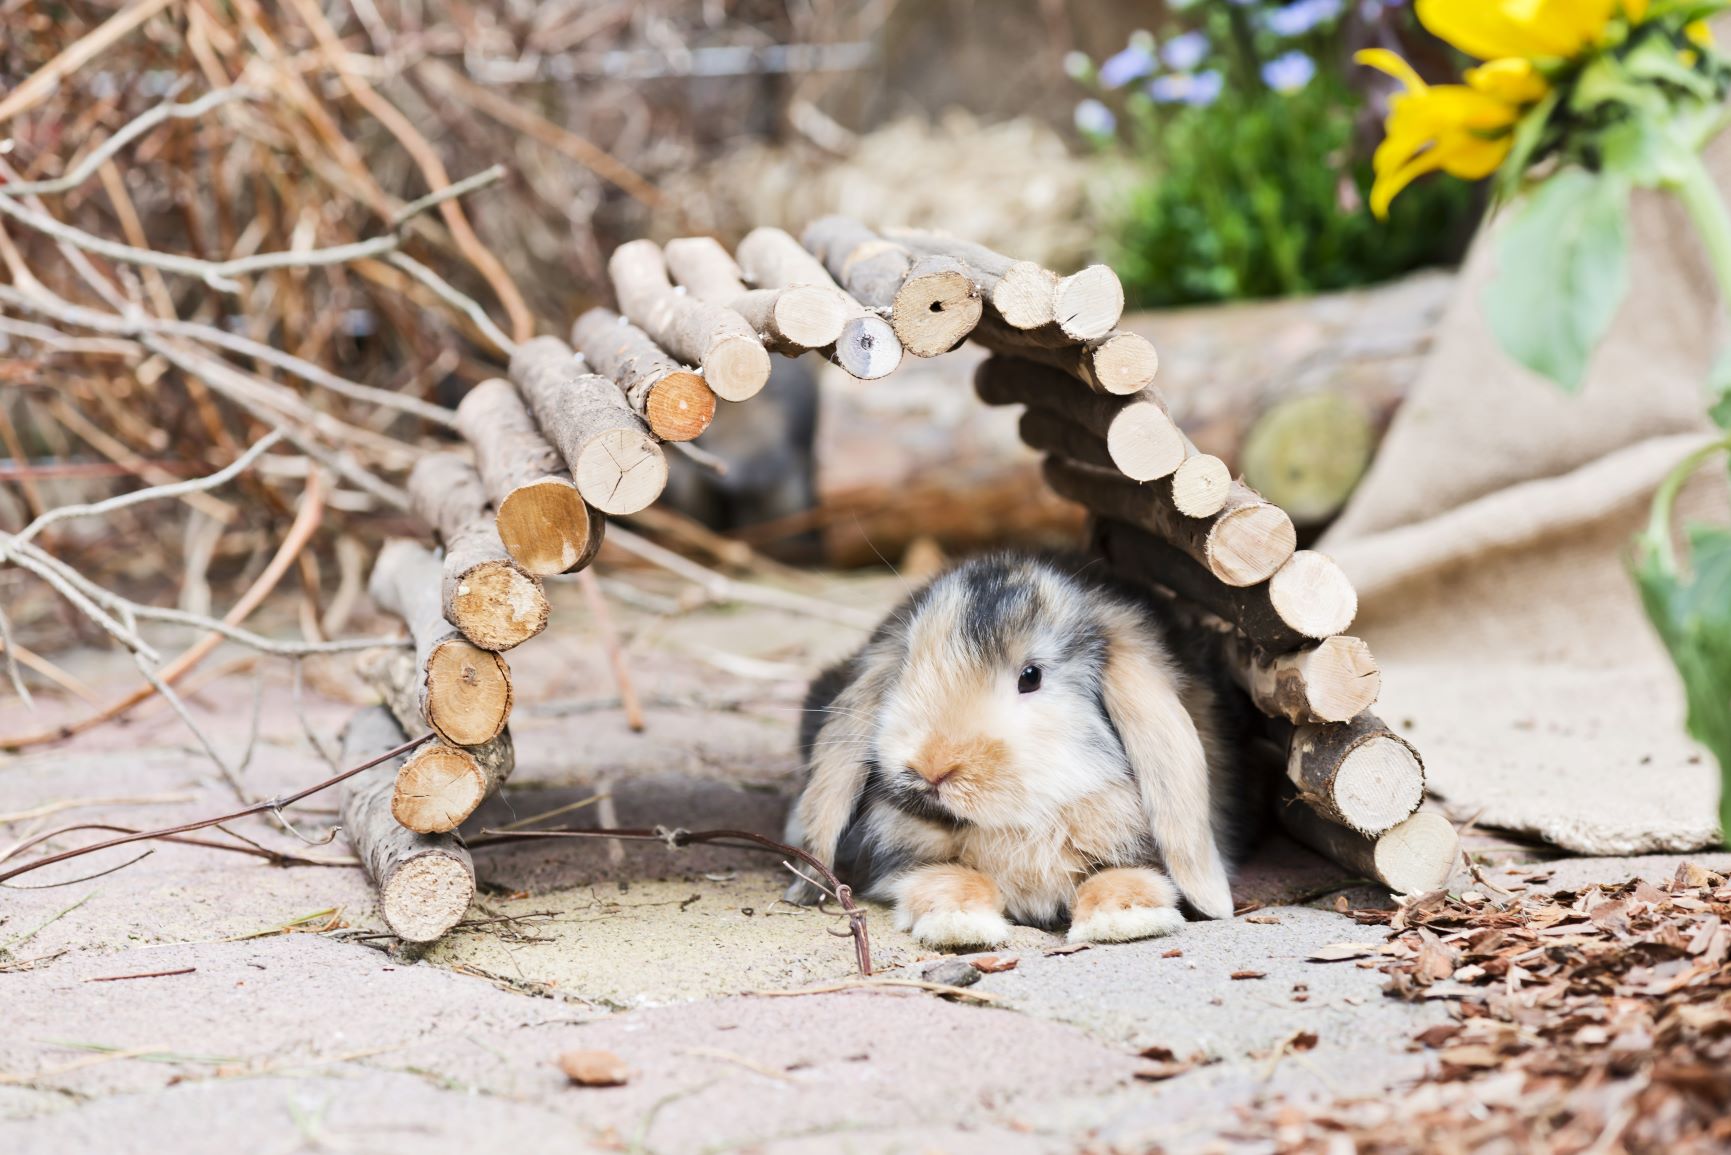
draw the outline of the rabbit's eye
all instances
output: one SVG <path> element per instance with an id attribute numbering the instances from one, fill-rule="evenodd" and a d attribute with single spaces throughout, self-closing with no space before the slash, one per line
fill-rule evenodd
<path id="1" fill-rule="evenodd" d="M 1018 692 L 1024 694 L 1034 692 L 1040 688 L 1042 680 L 1042 670 L 1038 665 L 1030 664 L 1022 669 L 1018 682 Z"/>

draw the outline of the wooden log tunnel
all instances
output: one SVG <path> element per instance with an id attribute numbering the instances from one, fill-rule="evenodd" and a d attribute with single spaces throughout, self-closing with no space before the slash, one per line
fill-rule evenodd
<path id="1" fill-rule="evenodd" d="M 775 228 L 754 229 L 732 254 L 710 237 L 624 244 L 608 263 L 620 309 L 586 311 L 564 341 L 542 336 L 517 347 L 507 379 L 485 381 L 465 398 L 456 416 L 475 460 L 437 453 L 419 463 L 409 485 L 417 511 L 445 546 L 443 559 L 408 541 L 388 544 L 370 583 L 376 602 L 406 621 L 415 651 L 367 655 L 361 668 L 387 707 L 360 745 L 386 747 L 396 732 L 434 730 L 437 739 L 369 779 L 355 810 L 360 850 L 380 885 L 391 924 L 421 934 L 449 920 L 468 863 L 442 841 L 512 770 L 510 672 L 500 654 L 546 625 L 540 577 L 583 569 L 597 553 L 606 515 L 641 511 L 659 496 L 668 474 L 661 443 L 700 435 L 718 405 L 750 399 L 767 379 L 770 353 L 818 353 L 864 381 L 888 374 L 906 353 L 935 357 L 971 337 L 990 352 L 973 381 L 986 404 L 1025 406 L 1018 428 L 1025 443 L 1044 454 L 1047 483 L 1091 514 L 1088 547 L 1122 576 L 1146 584 L 1219 638 L 1217 656 L 1265 720 L 1265 736 L 1285 752 L 1279 818 L 1295 839 L 1401 893 L 1440 887 L 1456 862 L 1459 841 L 1447 820 L 1421 809 L 1425 773 L 1419 753 L 1369 712 L 1381 688 L 1378 665 L 1363 641 L 1348 635 L 1358 599 L 1341 569 L 1323 554 L 1297 548 L 1293 520 L 1195 447 L 1171 419 L 1156 384 L 1160 358 L 1143 337 L 1116 329 L 1125 300 L 1116 275 L 1101 265 L 1067 276 L 948 236 L 829 217 L 811 223 L 800 240 Z M 416 862 L 440 854 L 438 887 L 391 883 L 398 860 Z"/>

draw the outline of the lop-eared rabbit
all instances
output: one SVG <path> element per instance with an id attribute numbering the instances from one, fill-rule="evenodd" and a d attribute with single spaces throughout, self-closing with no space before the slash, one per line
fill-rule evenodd
<path id="1" fill-rule="evenodd" d="M 1227 855 L 1246 833 L 1243 817 L 1254 812 L 1236 764 L 1244 730 L 1242 706 L 1190 656 L 1201 647 L 1170 621 L 1154 595 L 1114 582 L 1090 559 L 997 554 L 968 561 L 933 580 L 889 615 L 860 650 L 813 681 L 800 732 L 809 775 L 789 821 L 788 841 L 805 846 L 861 895 L 893 903 L 897 925 L 933 947 L 995 946 L 1007 940 L 1011 921 L 1050 929 L 1068 923 L 1071 941 L 1124 941 L 1168 934 L 1184 924 L 1180 900 L 1203 917 L 1231 916 Z M 789 897 L 813 897 L 802 882 Z"/>

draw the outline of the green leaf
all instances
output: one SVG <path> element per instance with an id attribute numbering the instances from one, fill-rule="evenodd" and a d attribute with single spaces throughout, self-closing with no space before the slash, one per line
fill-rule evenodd
<path id="1" fill-rule="evenodd" d="M 1498 235 L 1498 273 L 1482 298 L 1488 321 L 1504 350 L 1517 361 L 1571 392 L 1578 389 L 1591 354 L 1627 293 L 1627 183 L 1615 175 L 1596 175 L 1571 167 L 1551 176 L 1515 207 Z"/>
<path id="2" fill-rule="evenodd" d="M 1719 428 L 1731 431 L 1731 346 L 1721 351 L 1710 371 L 1708 381 L 1709 403 L 1708 414 Z"/>
<path id="3" fill-rule="evenodd" d="M 1512 135 L 1510 152 L 1498 169 L 1493 182 L 1493 200 L 1498 206 L 1512 199 L 1526 174 L 1529 164 L 1560 99 L 1559 90 L 1552 89 L 1518 121 Z"/>
<path id="4" fill-rule="evenodd" d="M 1687 706 L 1687 732 L 1711 751 L 1722 770 L 1721 829 L 1731 832 L 1731 529 L 1696 525 L 1688 530 L 1691 575 L 1682 575 L 1667 568 L 1658 549 L 1642 549 L 1634 570 L 1646 612 L 1667 648 L 1683 682 Z"/>

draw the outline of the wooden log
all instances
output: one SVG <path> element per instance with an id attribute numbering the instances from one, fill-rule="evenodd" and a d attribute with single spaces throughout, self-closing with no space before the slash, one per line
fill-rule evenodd
<path id="1" fill-rule="evenodd" d="M 840 340 L 849 317 L 847 308 L 839 297 L 821 286 L 794 285 L 780 288 L 749 290 L 728 304 L 749 323 L 771 351 L 788 356 L 799 356 L 807 352 L 832 348 Z"/>
<path id="2" fill-rule="evenodd" d="M 1135 481 L 1149 481 L 1172 474 L 1189 455 L 1185 437 L 1167 414 L 1156 391 L 1148 390 L 1126 397 L 1110 397 L 1092 393 L 1069 376 L 1050 367 L 996 355 L 980 363 L 974 378 L 976 394 L 989 405 L 1022 404 L 1056 413 L 1105 441 L 1111 460 L 1121 473 Z"/>
<path id="3" fill-rule="evenodd" d="M 700 300 L 722 305 L 741 296 L 746 290 L 741 270 L 733 258 L 714 237 L 697 236 L 670 240 L 661 247 L 665 268 L 675 283 Z"/>
<path id="4" fill-rule="evenodd" d="M 435 941 L 462 919 L 476 891 L 474 871 L 469 853 L 450 834 L 424 835 L 403 828 L 392 815 L 390 805 L 401 758 L 374 767 L 341 783 L 340 805 L 343 830 L 377 889 L 381 914 L 391 931 L 406 942 L 423 943 Z M 360 764 L 406 741 L 404 734 L 387 710 L 376 706 L 356 712 L 342 732 L 342 757 L 345 764 Z"/>
<path id="5" fill-rule="evenodd" d="M 1131 395 L 1153 386 L 1159 370 L 1159 356 L 1153 344 L 1139 334 L 1116 329 L 1087 342 L 1070 341 L 1054 347 L 1037 339 L 1038 334 L 1019 331 L 987 316 L 970 335 L 975 342 L 998 354 L 1028 359 L 1060 370 L 1087 385 L 1093 392 L 1114 395 Z"/>
<path id="6" fill-rule="evenodd" d="M 543 576 L 582 570 L 598 552 L 604 536 L 605 518 L 585 504 L 559 454 L 542 436 L 520 395 L 509 382 L 495 378 L 480 383 L 456 407 L 457 427 L 474 450 L 477 471 L 494 510 L 498 534 L 510 557 L 531 574 Z"/>
<path id="7" fill-rule="evenodd" d="M 544 630 L 548 619 L 548 603 L 540 580 L 510 560 L 489 509 L 482 483 L 474 468 L 453 453 L 434 453 L 421 458 L 411 472 L 407 488 L 416 514 L 436 530 L 445 550 L 442 568 L 441 598 L 444 617 L 475 646 L 496 652 L 508 650 Z"/>
<path id="8" fill-rule="evenodd" d="M 1246 479 L 1287 510 L 1299 525 L 1321 525 L 1331 519 L 1344 505 L 1369 466 L 1377 442 L 1368 407 L 1361 400 L 1341 393 L 1323 392 L 1282 400 L 1265 411 L 1250 428 L 1239 455 Z"/>
<path id="9" fill-rule="evenodd" d="M 1083 505 L 1096 514 L 1142 528 L 1173 544 L 1203 566 L 1218 580 L 1232 587 L 1249 587 L 1268 580 L 1295 553 L 1296 533 L 1286 514 L 1236 482 L 1220 512 L 1211 518 L 1187 517 L 1176 508 L 1170 484 L 1140 485 L 1105 471 L 1073 464 L 1065 458 L 1053 455 L 1045 461 L 1045 477 L 1059 495 Z"/>
<path id="10" fill-rule="evenodd" d="M 825 266 L 836 281 L 865 306 L 887 313 L 892 329 L 907 352 L 928 358 L 958 346 L 977 325 L 983 307 L 978 288 L 961 262 L 945 256 L 921 256 L 845 217 L 821 217 L 809 226 L 801 240 Z"/>
<path id="11" fill-rule="evenodd" d="M 565 459 L 578 489 L 587 503 L 607 514 L 629 514 L 648 506 L 661 494 L 667 479 L 666 460 L 644 421 L 628 407 L 623 393 L 612 379 L 587 371 L 587 364 L 562 342 L 553 337 L 538 337 L 519 345 L 511 360 L 510 375 L 533 413 L 544 436 Z"/>
<path id="12" fill-rule="evenodd" d="M 573 325 L 571 343 L 593 369 L 615 381 L 633 410 L 643 418 L 651 433 L 663 441 L 681 442 L 693 440 L 708 428 L 716 412 L 717 398 L 701 375 L 678 364 L 653 342 L 647 333 L 611 310 L 596 307 L 582 314 Z"/>
<path id="13" fill-rule="evenodd" d="M 1030 330 L 1052 325 L 1054 321 L 1060 277 L 1035 262 L 1012 259 L 984 246 L 942 234 L 919 229 L 884 229 L 884 235 L 917 253 L 952 257 L 963 264 L 980 288 L 982 297 L 989 309 L 987 316 L 1018 330 Z"/>
<path id="14" fill-rule="evenodd" d="M 1050 411 L 1030 408 L 1021 416 L 1019 430 L 1022 441 L 1036 450 L 1065 457 L 1073 462 L 1118 474 L 1118 470 L 1104 441 L 1077 425 Z M 1222 510 L 1231 491 L 1232 479 L 1224 463 L 1211 455 L 1195 454 L 1186 458 L 1172 474 L 1155 485 L 1165 485 L 1171 501 L 1179 512 L 1190 518 L 1210 518 Z"/>
<path id="15" fill-rule="evenodd" d="M 832 346 L 819 351 L 857 379 L 871 380 L 883 377 L 899 366 L 904 352 L 889 323 L 859 303 L 836 283 L 825 267 L 791 235 L 777 228 L 760 227 L 745 236 L 735 254 L 746 281 L 762 290 L 814 285 L 834 292 L 844 310 L 842 330 Z"/>
<path id="16" fill-rule="evenodd" d="M 1379 835 L 1367 836 L 1330 822 L 1291 793 L 1279 803 L 1279 816 L 1286 830 L 1298 841 L 1330 859 L 1401 894 L 1422 894 L 1444 888 L 1460 859 L 1459 837 L 1450 821 L 1433 811 L 1421 811 Z"/>
<path id="17" fill-rule="evenodd" d="M 1414 813 L 1423 801 L 1425 780 L 1422 760 L 1413 746 L 1394 733 L 1375 716 L 1367 712 L 1348 722 L 1308 724 L 1294 727 L 1288 746 L 1287 776 L 1307 803 L 1326 819 L 1371 837 L 1392 828 Z"/>
<path id="18" fill-rule="evenodd" d="M 686 364 L 697 365 L 710 388 L 722 399 L 741 402 L 757 394 L 768 380 L 770 366 L 769 353 L 744 319 L 725 307 L 676 290 L 670 282 L 661 250 L 653 242 L 637 239 L 617 248 L 610 258 L 608 269 L 622 313 L 642 329 L 665 351 Z"/>
<path id="19" fill-rule="evenodd" d="M 1330 637 L 1315 645 L 1286 654 L 1257 654 L 1252 646 L 1234 633 L 1225 637 L 1224 656 L 1236 681 L 1244 688 L 1261 713 L 1299 725 L 1350 722 L 1372 707 L 1380 691 L 1380 670 L 1366 642 L 1343 634 Z"/>
<path id="20" fill-rule="evenodd" d="M 1094 550 L 1106 559 L 1114 570 L 1127 578 L 1160 585 L 1241 630 L 1258 649 L 1271 654 L 1288 653 L 1349 629 L 1357 607 L 1356 595 L 1341 569 L 1323 554 L 1299 550 L 1268 581 L 1247 587 L 1232 587 L 1221 582 L 1185 552 L 1143 529 L 1108 519 L 1097 519 L 1092 537 Z"/>
<path id="21" fill-rule="evenodd" d="M 417 715 L 442 738 L 455 745 L 477 745 L 498 736 L 511 712 L 512 690 L 508 667 L 500 656 L 467 642 L 444 617 L 441 604 L 442 566 L 432 553 L 414 541 L 398 539 L 386 543 L 375 563 L 368 588 L 376 605 L 404 620 L 415 643 L 415 699 Z"/>
<path id="22" fill-rule="evenodd" d="M 514 745 L 508 728 L 489 741 L 471 746 L 454 745 L 437 738 L 412 752 L 400 765 L 390 803 L 391 813 L 402 827 L 425 834 L 455 830 L 506 780 L 514 768 Z M 368 651 L 358 663 L 358 672 L 376 691 L 401 726 L 419 728 L 413 659 L 403 651 Z"/>

